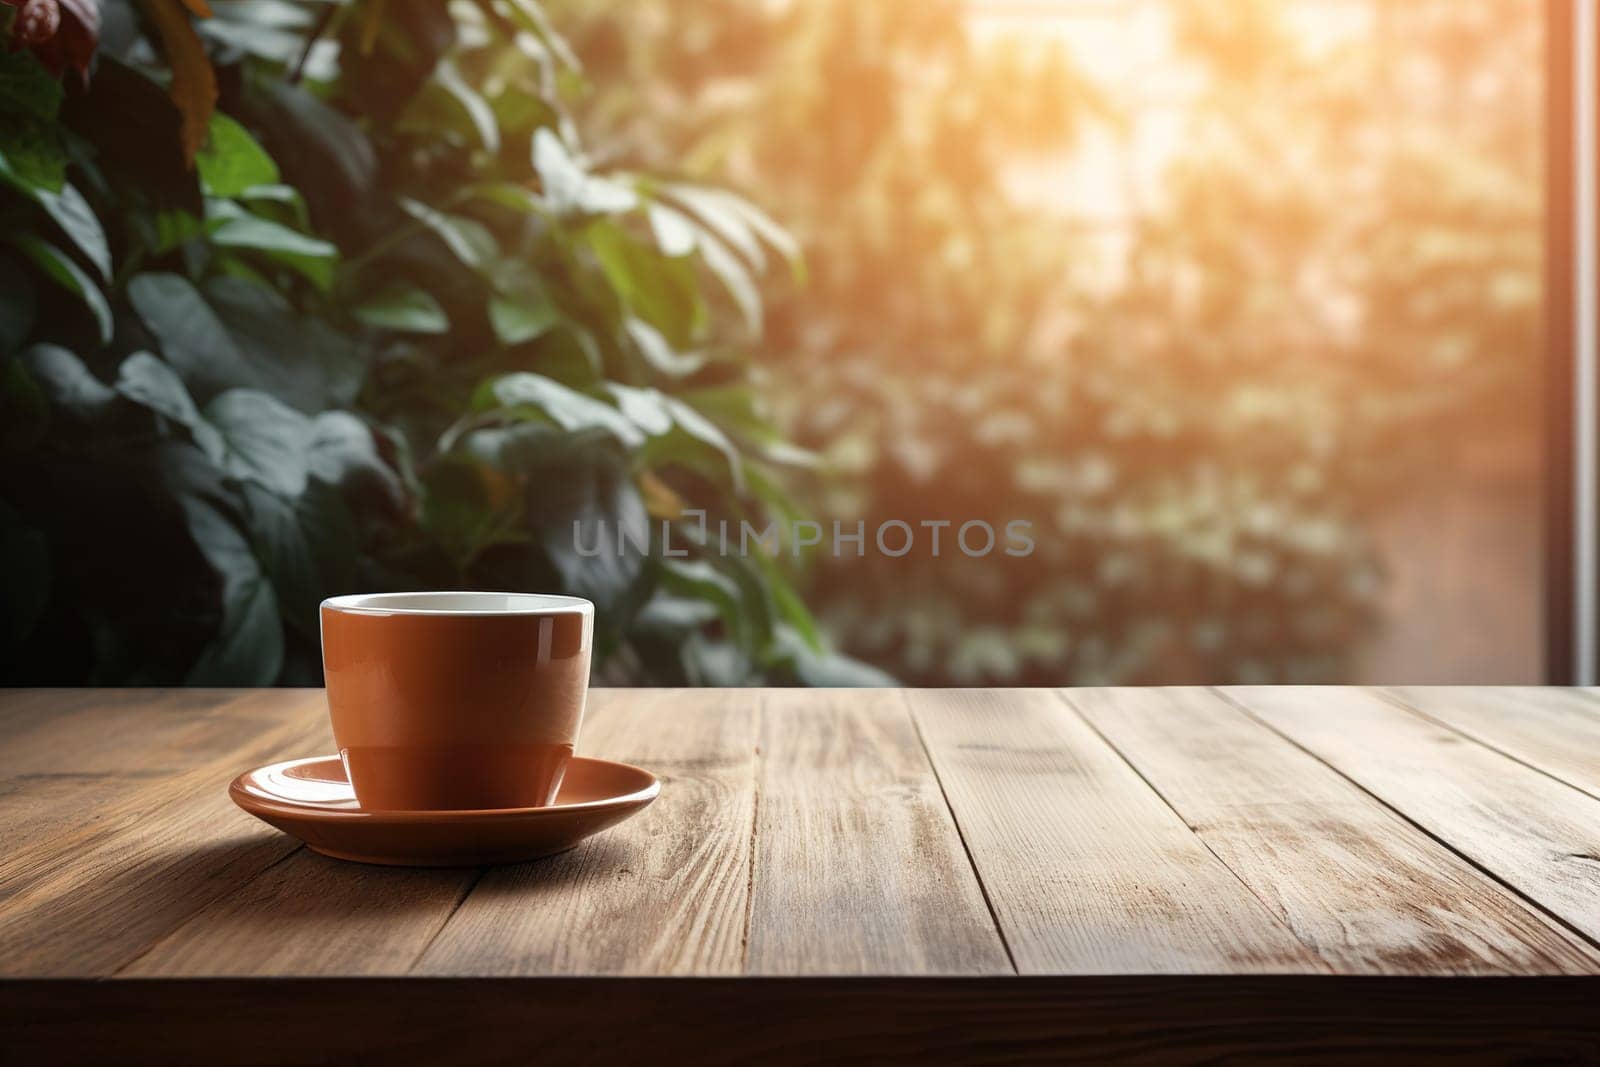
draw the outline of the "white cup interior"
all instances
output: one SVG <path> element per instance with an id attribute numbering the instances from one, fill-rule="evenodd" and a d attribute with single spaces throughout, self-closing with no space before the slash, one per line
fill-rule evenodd
<path id="1" fill-rule="evenodd" d="M 510 615 L 521 614 L 540 615 L 562 612 L 593 614 L 593 604 L 583 598 L 551 594 L 462 591 L 444 592 L 415 592 L 347 595 L 325 599 L 321 605 L 334 610 L 378 614 L 445 615 Z"/>

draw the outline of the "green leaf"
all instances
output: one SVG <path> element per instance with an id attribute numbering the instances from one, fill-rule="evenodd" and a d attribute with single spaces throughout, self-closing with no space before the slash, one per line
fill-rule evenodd
<path id="1" fill-rule="evenodd" d="M 0 114 L 18 114 L 46 121 L 54 120 L 57 116 L 64 93 L 60 79 L 50 75 L 30 51 L 20 49 L 0 52 Z"/>
<path id="2" fill-rule="evenodd" d="M 596 449 L 592 443 L 569 438 L 563 449 L 548 449 L 540 463 L 525 468 L 528 530 L 543 548 L 557 574 L 562 590 L 594 601 L 602 622 L 622 616 L 643 596 L 646 554 L 636 546 L 648 544 L 648 514 L 622 459 L 606 449 Z"/>
<path id="3" fill-rule="evenodd" d="M 147 273 L 135 276 L 127 287 L 130 301 L 192 393 L 204 400 L 227 388 L 257 381 L 244 353 L 208 303 L 187 279 L 175 274 Z"/>
<path id="4" fill-rule="evenodd" d="M 579 59 L 561 35 L 555 31 L 539 0 L 507 0 L 513 19 L 546 46 L 568 68 L 574 70 L 582 69 Z"/>
<path id="5" fill-rule="evenodd" d="M 77 355 L 66 349 L 52 344 L 37 344 L 23 351 L 16 359 L 30 374 L 52 406 L 82 421 L 91 421 L 105 414 L 116 399 L 116 393 L 94 375 Z"/>
<path id="6" fill-rule="evenodd" d="M 247 56 L 258 57 L 280 67 L 293 67 L 305 52 L 308 34 L 317 18 L 317 6 L 293 3 L 288 0 L 230 0 L 213 5 L 213 15 L 197 22 L 196 27 L 202 37 Z M 329 82 L 339 75 L 338 41 L 324 38 L 313 42 L 305 61 L 304 74 L 306 81 Z"/>
<path id="7" fill-rule="evenodd" d="M 675 184 L 668 187 L 669 194 L 696 215 L 707 228 L 724 242 L 740 253 L 748 263 L 758 271 L 765 270 L 765 256 L 760 242 L 740 211 L 733 206 L 739 198 L 723 191 L 685 184 Z"/>
<path id="8" fill-rule="evenodd" d="M 480 94 L 466 83 L 459 70 L 449 58 L 440 60 L 434 71 L 434 80 L 462 109 L 471 123 L 483 148 L 491 154 L 497 154 L 500 150 L 499 130 L 493 110 Z"/>
<path id="9" fill-rule="evenodd" d="M 247 250 L 260 253 L 299 272 L 325 293 L 331 288 L 339 251 L 332 243 L 305 235 L 282 225 L 249 213 L 230 201 L 215 200 L 208 202 L 207 215 L 209 221 L 221 223 L 210 231 L 210 241 L 218 247 Z"/>
<path id="10" fill-rule="evenodd" d="M 674 419 L 675 424 L 692 437 L 716 450 L 726 461 L 734 488 L 738 492 L 743 492 L 744 486 L 741 460 L 738 451 L 725 433 L 702 414 L 676 397 L 666 396 L 665 402 Z"/>
<path id="11" fill-rule="evenodd" d="M 614 407 L 543 376 L 529 372 L 518 372 L 495 379 L 491 386 L 491 394 L 495 402 L 507 408 L 531 407 L 543 412 L 553 423 L 568 431 L 596 428 L 610 433 L 625 445 L 634 446 L 643 443 L 645 437 L 632 422 Z"/>
<path id="12" fill-rule="evenodd" d="M 234 389 L 223 393 L 206 405 L 204 417 L 219 432 L 224 446 L 223 469 L 234 477 L 252 480 L 284 497 L 295 498 L 304 490 L 309 473 L 310 450 L 313 428 L 308 418 L 266 393 L 250 389 Z"/>
<path id="13" fill-rule="evenodd" d="M 182 381 L 168 364 L 148 352 L 138 352 L 128 357 L 119 368 L 115 391 L 125 398 L 166 417 L 189 429 L 197 446 L 214 462 L 221 466 L 226 462 L 226 446 L 219 431 L 203 419 Z"/>
<path id="14" fill-rule="evenodd" d="M 682 442 L 667 437 L 678 429 L 687 441 L 712 449 L 725 464 L 730 481 L 737 491 L 743 491 L 743 466 L 738 451 L 726 434 L 702 414 L 681 400 L 654 389 L 646 389 L 608 382 L 607 388 L 618 400 L 622 413 L 653 438 L 644 458 L 649 463 L 675 462 L 691 458 L 683 449 Z"/>
<path id="15" fill-rule="evenodd" d="M 498 245 L 490 231 L 474 219 L 443 213 L 417 200 L 402 197 L 399 201 L 400 207 L 438 237 L 463 265 L 479 270 L 493 260 L 498 251 Z"/>
<path id="16" fill-rule="evenodd" d="M 283 659 L 283 642 L 275 601 L 244 530 L 235 499 L 220 482 L 216 468 L 188 444 L 171 443 L 159 448 L 154 455 L 166 495 L 179 504 L 191 542 L 220 582 L 220 621 L 215 639 L 199 655 L 184 678 L 187 685 L 269 685 L 276 681 Z"/>
<path id="17" fill-rule="evenodd" d="M 62 185 L 59 193 L 36 189 L 33 197 L 96 269 L 103 281 L 110 281 L 112 276 L 112 263 L 108 242 L 102 225 L 84 196 L 73 185 Z"/>
<path id="18" fill-rule="evenodd" d="M 115 390 L 128 399 L 186 426 L 200 422 L 200 413 L 176 372 L 163 361 L 147 352 L 138 352 L 129 356 L 119 368 Z"/>
<path id="19" fill-rule="evenodd" d="M 404 332 L 427 334 L 440 334 L 448 332 L 450 323 L 445 311 L 430 293 L 408 283 L 393 283 L 365 300 L 352 311 L 359 321 L 375 327 Z"/>
<path id="20" fill-rule="evenodd" d="M 293 501 L 251 483 L 243 487 L 246 521 L 252 549 L 278 600 L 278 611 L 285 616 L 315 616 L 320 599 L 318 569 L 312 548 L 303 530 Z"/>
<path id="21" fill-rule="evenodd" d="M 186 685 L 262 686 L 275 683 L 283 661 L 283 637 L 274 595 L 246 535 L 232 495 L 223 492 L 215 467 L 189 445 L 172 443 L 156 451 L 159 473 L 170 497 L 179 503 L 191 541 L 221 582 L 221 624 L 216 638 L 203 650 L 185 676 Z"/>
<path id="22" fill-rule="evenodd" d="M 25 116 L 0 114 L 0 178 L 29 194 L 41 191 L 52 192 L 60 190 L 65 183 L 68 158 L 56 128 L 46 121 Z"/>
<path id="23" fill-rule="evenodd" d="M 786 490 L 782 485 L 756 464 L 746 463 L 743 468 L 748 489 L 769 515 L 775 515 L 788 524 L 804 520 L 813 520 L 814 516 L 801 506 Z"/>
<path id="24" fill-rule="evenodd" d="M 688 686 L 699 688 L 733 688 L 756 684 L 760 676 L 755 673 L 751 650 L 728 641 L 698 633 L 690 634 L 680 650 L 680 657 Z"/>
<path id="25" fill-rule="evenodd" d="M 774 640 L 780 654 L 789 661 L 799 681 L 806 686 L 832 688 L 867 687 L 893 687 L 898 684 L 892 675 L 858 660 L 835 653 L 820 652 L 813 648 L 799 632 L 786 624 L 779 624 L 774 630 Z"/>
<path id="26" fill-rule="evenodd" d="M 13 236 L 12 243 L 21 250 L 52 280 L 83 300 L 95 319 L 101 343 L 109 343 L 113 329 L 112 313 L 105 296 L 96 283 L 63 251 L 32 234 L 23 233 Z"/>
<path id="27" fill-rule="evenodd" d="M 629 317 L 624 324 L 625 331 L 633 343 L 635 349 L 654 370 L 661 374 L 674 378 L 684 377 L 699 371 L 705 365 L 705 357 L 697 353 L 678 353 L 673 347 L 653 326 L 635 317 Z"/>
<path id="28" fill-rule="evenodd" d="M 774 249 L 787 261 L 797 278 L 805 274 L 802 253 L 794 237 L 746 199 L 728 191 L 681 183 L 666 185 L 666 192 L 694 213 L 707 227 L 739 252 L 758 270 L 764 269 L 765 257 L 761 250 L 761 242 Z"/>
<path id="29" fill-rule="evenodd" d="M 669 433 L 674 425 L 672 415 L 665 401 L 665 397 L 658 390 L 635 387 L 613 382 L 607 384 L 606 388 L 617 400 L 621 411 L 645 433 L 651 436 L 659 436 Z"/>
<path id="30" fill-rule="evenodd" d="M 805 273 L 804 256 L 798 243 L 792 235 L 748 200 L 728 193 L 724 206 L 730 211 L 740 216 L 768 245 L 776 250 L 788 263 L 797 280 L 803 280 Z"/>
<path id="31" fill-rule="evenodd" d="M 677 392 L 679 397 L 722 426 L 749 438 L 759 441 L 774 439 L 777 435 L 765 397 L 749 381 L 736 381 L 728 384 L 703 387 Z"/>
<path id="32" fill-rule="evenodd" d="M 360 386 L 363 368 L 348 340 L 319 321 L 300 317 L 282 297 L 263 287 L 239 278 L 212 279 L 204 295 L 179 274 L 147 273 L 134 277 L 128 287 L 129 299 L 198 403 L 204 404 L 219 393 L 238 386 L 259 389 L 307 413 L 350 404 Z"/>
<path id="33" fill-rule="evenodd" d="M 663 254 L 672 257 L 684 256 L 693 252 L 697 244 L 698 229 L 689 217 L 675 208 L 656 202 L 649 205 L 648 216 L 657 244 Z"/>
<path id="34" fill-rule="evenodd" d="M 669 592 L 704 600 L 715 606 L 729 635 L 744 649 L 752 649 L 757 642 L 752 618 L 746 607 L 741 587 L 737 580 L 707 560 L 661 559 L 662 588 Z"/>
<path id="35" fill-rule="evenodd" d="M 779 617 L 793 628 L 811 648 L 822 652 L 823 645 L 815 620 L 799 594 L 779 570 L 775 561 L 760 552 L 754 554 L 753 559 L 763 576 L 764 586 L 770 596 Z"/>
<path id="36" fill-rule="evenodd" d="M 546 372 L 546 376 L 570 383 L 588 384 L 604 377 L 604 358 L 598 343 L 592 333 L 573 322 L 565 320 L 537 340 L 537 363 Z"/>
<path id="37" fill-rule="evenodd" d="M 489 307 L 490 321 L 497 338 L 503 345 L 512 346 L 528 342 L 542 336 L 562 321 L 561 312 L 546 295 L 541 294 L 542 298 L 516 299 L 497 297 L 491 299 Z"/>
<path id="38" fill-rule="evenodd" d="M 379 165 L 376 153 L 366 133 L 358 123 L 302 88 L 273 78 L 267 86 L 273 108 L 264 124 L 273 135 L 268 143 L 296 145 L 298 158 L 282 160 L 293 181 L 300 172 L 320 178 L 319 187 L 330 203 L 356 203 L 376 187 Z"/>
<path id="39" fill-rule="evenodd" d="M 263 575 L 239 585 L 226 601 L 223 625 L 220 634 L 199 656 L 185 677 L 185 685 L 204 687 L 257 687 L 273 685 L 282 667 L 284 650 L 283 632 L 276 595 L 270 581 Z"/>
<path id="40" fill-rule="evenodd" d="M 148 215 L 136 215 L 130 220 L 135 228 L 139 230 L 141 240 L 153 255 L 160 256 L 176 250 L 189 241 L 203 238 L 208 232 L 209 224 L 204 220 L 181 209 L 167 209 L 153 212 Z"/>
<path id="41" fill-rule="evenodd" d="M 283 209 L 292 222 L 302 230 L 309 228 L 309 213 L 304 199 L 296 188 L 282 184 L 266 184 L 248 187 L 238 195 L 237 199 L 251 205 L 273 205 Z"/>
<path id="42" fill-rule="evenodd" d="M 335 489 L 313 485 L 300 497 L 291 501 L 250 483 L 244 487 L 246 520 L 253 549 L 274 590 L 283 621 L 314 643 L 319 635 L 318 604 L 329 592 L 349 588 L 356 568 L 359 540 L 352 517 Z"/>
<path id="43" fill-rule="evenodd" d="M 630 187 L 610 178 L 592 175 L 572 156 L 558 135 L 547 127 L 537 129 L 532 140 L 532 163 L 540 177 L 545 199 L 551 210 L 559 214 L 584 213 L 604 215 L 629 211 L 638 206 L 638 196 Z"/>
<path id="44" fill-rule="evenodd" d="M 358 417 L 343 411 L 327 411 L 313 418 L 308 454 L 309 477 L 340 490 L 371 488 L 397 508 L 404 502 L 405 493 L 399 477 L 379 453 L 371 429 Z"/>
<path id="45" fill-rule="evenodd" d="M 29 338 L 35 320 L 36 304 L 33 284 L 26 271 L 10 255 L 0 255 L 0 361 L 14 352 Z"/>
<path id="46" fill-rule="evenodd" d="M 722 284 L 732 298 L 742 317 L 747 331 L 753 336 L 760 337 L 762 325 L 762 304 L 759 291 L 744 265 L 718 241 L 703 235 L 698 247 L 702 260 Z"/>
<path id="47" fill-rule="evenodd" d="M 664 632 L 675 644 L 683 639 L 689 632 L 699 630 L 720 617 L 716 606 L 696 597 L 686 597 L 658 591 L 640 613 L 636 621 L 636 628 Z"/>
<path id="48" fill-rule="evenodd" d="M 280 180 L 278 166 L 242 125 L 219 110 L 212 114 L 208 126 L 206 141 L 196 156 L 196 165 L 206 194 L 217 197 L 236 197 L 257 186 L 272 185 Z"/>
<path id="49" fill-rule="evenodd" d="M 584 232 L 610 284 L 626 307 L 658 329 L 674 345 L 689 345 L 704 313 L 704 306 L 693 270 L 686 259 L 662 256 L 656 249 L 640 244 L 610 220 L 603 220 L 591 224 Z"/>
<path id="50" fill-rule="evenodd" d="M 510 489 L 510 480 L 484 463 L 468 456 L 447 454 L 430 463 L 423 474 L 422 508 L 421 521 L 430 538 L 460 565 L 467 562 L 487 546 L 501 541 L 519 522 L 521 502 Z"/>
<path id="51" fill-rule="evenodd" d="M 524 185 L 507 181 L 477 182 L 466 191 L 473 197 L 520 214 L 547 215 L 549 207 L 538 193 Z"/>

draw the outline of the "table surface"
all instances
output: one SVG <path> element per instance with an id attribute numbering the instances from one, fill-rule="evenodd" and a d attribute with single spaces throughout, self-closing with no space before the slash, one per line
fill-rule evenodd
<path id="1" fill-rule="evenodd" d="M 940 976 L 982 979 L 996 990 L 1033 976 L 1179 976 L 1191 982 L 1235 976 L 1547 976 L 1600 974 L 1600 694 L 1567 688 L 1239 688 L 1035 690 L 595 690 L 579 752 L 634 763 L 661 774 L 663 794 L 646 812 L 557 858 L 485 870 L 396 870 L 327 860 L 233 807 L 226 783 L 248 767 L 332 750 L 321 690 L 31 690 L 0 693 L 0 978 L 367 976 Z"/>

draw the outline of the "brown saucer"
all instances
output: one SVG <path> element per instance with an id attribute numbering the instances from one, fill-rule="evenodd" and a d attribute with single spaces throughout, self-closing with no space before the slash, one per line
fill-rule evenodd
<path id="1" fill-rule="evenodd" d="M 298 838 L 315 851 L 336 858 L 374 864 L 405 866 L 475 866 L 520 862 L 564 851 L 648 806 L 660 792 L 659 780 L 647 771 L 621 763 L 578 757 L 571 759 L 553 805 L 547 807 L 482 810 L 402 811 L 363 811 L 357 803 L 339 756 L 323 756 L 278 763 L 243 773 L 230 784 L 230 797 L 245 811 Z"/>

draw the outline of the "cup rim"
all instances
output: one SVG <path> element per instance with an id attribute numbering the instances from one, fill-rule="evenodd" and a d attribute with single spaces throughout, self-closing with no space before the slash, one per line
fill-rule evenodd
<path id="1" fill-rule="evenodd" d="M 468 591 L 423 591 L 341 595 L 323 599 L 321 609 L 367 615 L 442 616 L 538 616 L 563 613 L 574 613 L 590 616 L 595 612 L 593 603 L 581 597 L 558 594 L 472 590 Z M 512 603 L 486 607 L 427 605 L 428 600 L 446 601 L 451 598 L 468 601 L 479 598 L 508 598 Z"/>

